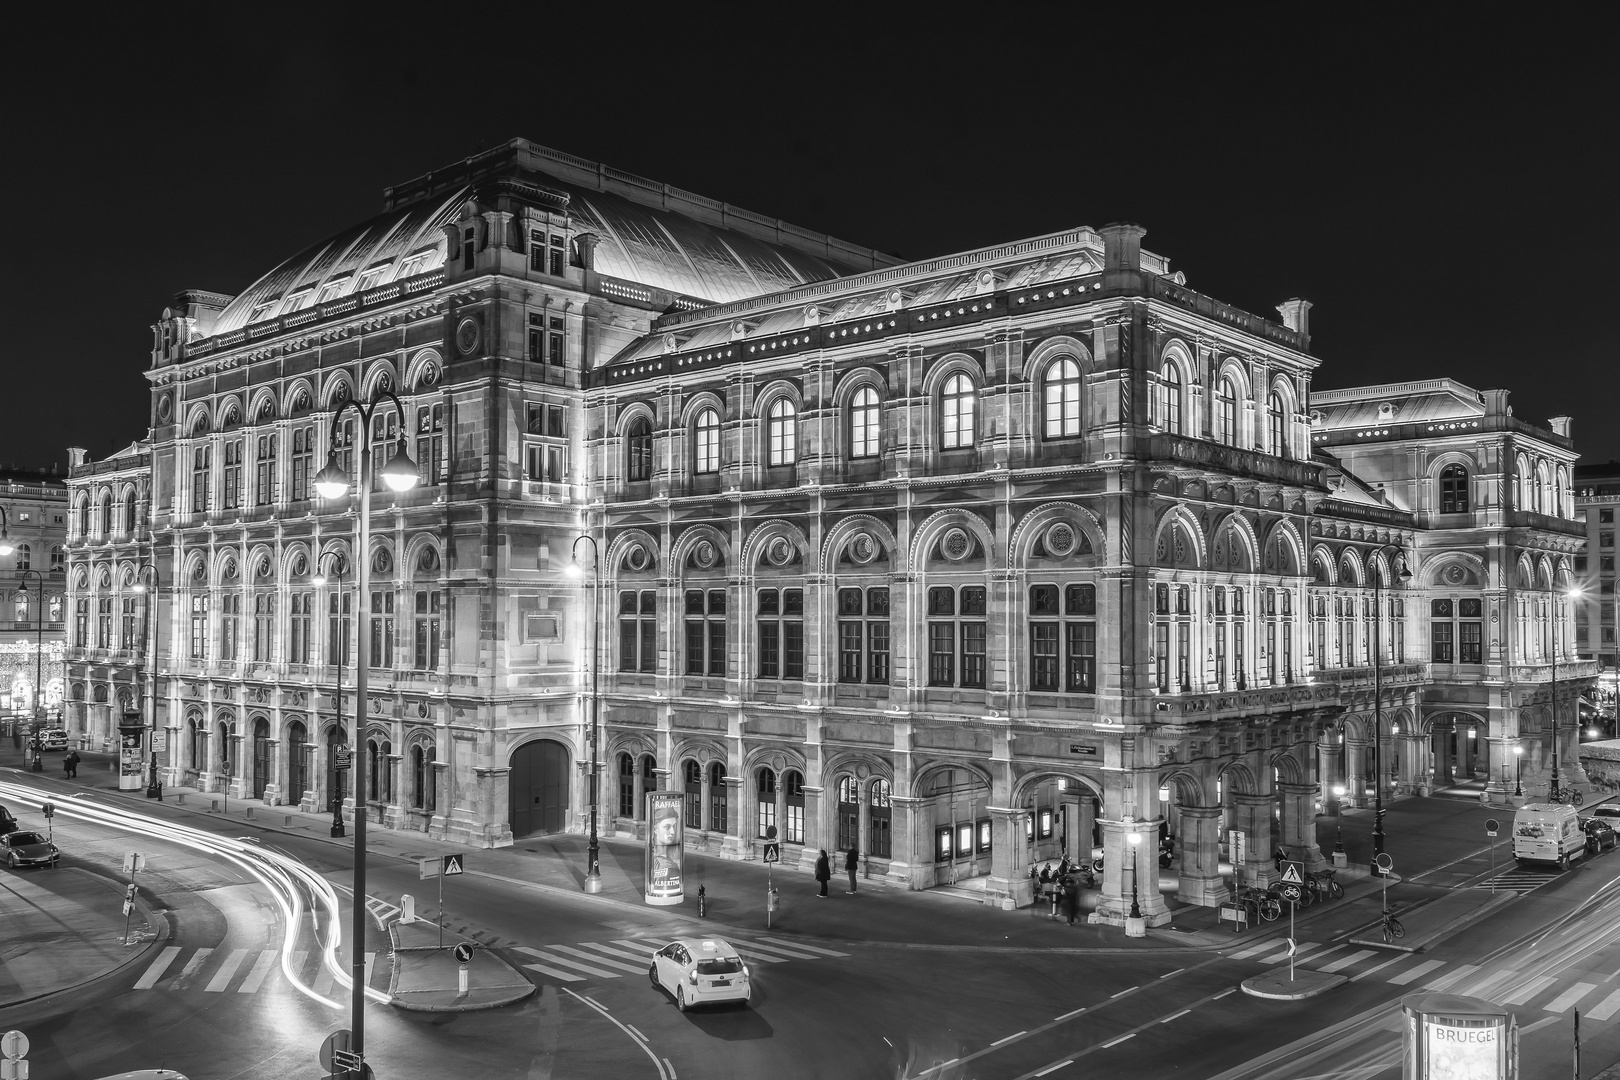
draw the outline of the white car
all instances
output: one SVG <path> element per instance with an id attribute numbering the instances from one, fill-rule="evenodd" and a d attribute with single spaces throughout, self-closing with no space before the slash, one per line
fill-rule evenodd
<path id="1" fill-rule="evenodd" d="M 749 970 L 733 947 L 720 938 L 679 938 L 655 952 L 648 972 L 651 984 L 670 993 L 679 1009 L 683 1012 L 694 1005 L 726 1001 L 749 1002 L 751 995 Z"/>
<path id="2" fill-rule="evenodd" d="M 1620 828 L 1620 804 L 1611 804 L 1607 803 L 1591 807 L 1590 812 L 1591 816 L 1607 819 L 1611 825 Z"/>
<path id="3" fill-rule="evenodd" d="M 62 729 L 47 729 L 40 732 L 38 737 L 43 750 L 64 750 L 68 748 L 68 733 Z"/>

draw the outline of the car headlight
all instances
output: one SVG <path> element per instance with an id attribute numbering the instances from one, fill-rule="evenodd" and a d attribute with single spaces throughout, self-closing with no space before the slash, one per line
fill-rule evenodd
<path id="1" fill-rule="evenodd" d="M 693 971 L 688 973 L 688 983 L 695 987 L 697 984 L 696 972 Z"/>

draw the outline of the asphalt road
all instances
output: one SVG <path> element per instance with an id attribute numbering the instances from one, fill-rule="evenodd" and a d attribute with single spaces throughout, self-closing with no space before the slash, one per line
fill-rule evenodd
<path id="1" fill-rule="evenodd" d="M 1241 935 L 1224 951 L 1052 952 L 856 944 L 697 921 L 692 906 L 649 909 L 478 874 L 473 853 L 470 873 L 444 882 L 444 921 L 498 949 L 541 987 L 537 996 L 505 1009 L 462 1014 L 398 1012 L 384 1005 L 367 1008 L 367 1056 L 380 1080 L 478 1074 L 542 1079 L 607 1076 L 628 1080 L 848 1078 L 852 1080 L 1023 1080 L 1034 1077 L 1396 1080 L 1399 1075 L 1398 999 L 1431 984 L 1511 1003 L 1520 1011 L 1522 1080 L 1568 1078 L 1572 1009 L 1582 1009 L 1589 1075 L 1620 1056 L 1620 898 L 1615 895 L 1620 858 L 1611 853 L 1562 875 L 1499 873 L 1523 895 L 1450 938 L 1415 955 L 1350 942 L 1378 914 L 1377 898 L 1339 904 L 1301 933 L 1300 966 L 1337 969 L 1353 981 L 1325 996 L 1301 1002 L 1261 1001 L 1235 990 L 1242 978 L 1274 968 L 1279 951 Z M 115 875 L 124 851 L 136 846 L 148 856 L 143 892 L 164 908 L 173 936 L 112 977 L 67 994 L 0 1011 L 0 1026 L 29 1033 L 35 1077 L 83 1080 L 128 1068 L 166 1064 L 197 1080 L 301 1080 L 321 1075 L 315 1052 L 327 1033 L 348 1023 L 343 988 L 323 987 L 337 1008 L 314 1001 L 265 958 L 280 948 L 288 927 L 270 891 L 247 872 L 181 845 L 127 837 L 113 827 L 65 821 L 59 814 L 57 836 L 71 863 Z M 723 932 L 747 950 L 756 988 L 753 1004 L 682 1012 L 646 978 L 642 955 L 671 934 L 694 929 Z M 438 882 L 421 880 L 410 863 L 384 857 L 369 864 L 374 910 L 385 920 L 408 892 L 423 915 L 435 914 Z M 345 848 L 267 830 L 258 840 L 313 867 L 338 887 L 349 877 Z M 1395 887 L 1397 907 L 1490 874 L 1480 858 Z M 300 925 L 295 941 L 305 982 L 318 990 L 319 931 Z M 243 826 L 155 805 L 152 816 L 250 836 Z M 386 937 L 374 922 L 366 948 L 379 954 L 370 985 L 388 985 Z M 1053 923 L 1053 944 L 1064 945 L 1067 928 Z"/>

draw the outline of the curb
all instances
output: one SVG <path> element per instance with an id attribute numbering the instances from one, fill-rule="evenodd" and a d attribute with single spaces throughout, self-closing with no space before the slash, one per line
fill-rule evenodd
<path id="1" fill-rule="evenodd" d="M 422 955 L 424 964 L 428 956 L 438 956 L 441 951 L 438 946 L 401 946 L 397 920 L 388 927 L 394 957 L 389 984 L 389 1005 L 402 1010 L 417 1012 L 469 1012 L 502 1007 L 525 999 L 538 991 L 538 987 L 509 962 L 493 950 L 485 950 L 487 957 L 507 970 L 517 983 L 470 987 L 466 994 L 449 987 L 403 991 L 410 995 L 451 995 L 450 1001 L 420 1002 L 402 997 L 398 987 L 404 962 L 418 954 Z M 470 940 L 459 934 L 453 934 L 460 941 Z"/>
<path id="2" fill-rule="evenodd" d="M 1348 976 L 1310 971 L 1298 973 L 1292 981 L 1274 972 L 1244 980 L 1240 985 L 1243 992 L 1250 996 L 1271 1000 L 1288 1001 L 1301 1000 L 1317 996 L 1347 982 Z"/>

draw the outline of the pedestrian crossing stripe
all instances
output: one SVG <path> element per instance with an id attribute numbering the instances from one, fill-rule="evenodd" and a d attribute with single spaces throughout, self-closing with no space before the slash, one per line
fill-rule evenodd
<path id="1" fill-rule="evenodd" d="M 274 982 L 281 969 L 279 949 L 241 949 L 227 950 L 204 947 L 195 948 L 183 964 L 178 963 L 186 950 L 179 946 L 165 946 L 132 985 L 132 990 L 199 991 L 206 993 L 258 993 L 267 982 Z M 321 997 L 330 995 L 335 980 L 332 973 L 319 958 L 324 955 L 301 951 L 291 955 L 292 967 Z M 369 951 L 366 955 L 366 981 L 368 986 L 373 983 L 377 954 Z M 316 958 L 317 970 L 308 971 L 312 957 Z M 205 968 L 209 971 L 206 983 L 202 981 Z"/>

